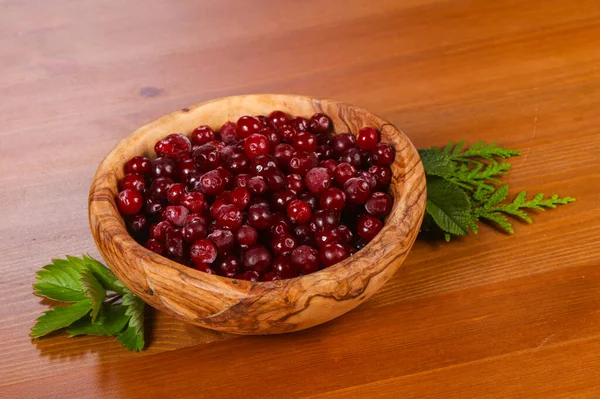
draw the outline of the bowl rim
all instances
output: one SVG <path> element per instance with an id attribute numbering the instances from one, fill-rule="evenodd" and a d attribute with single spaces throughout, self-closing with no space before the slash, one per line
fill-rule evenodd
<path id="1" fill-rule="evenodd" d="M 425 209 L 426 188 L 424 170 L 416 149 L 406 135 L 392 124 L 364 109 L 345 103 L 332 100 L 288 94 L 253 94 L 249 95 L 223 97 L 203 102 L 166 115 L 146 124 L 120 140 L 99 165 L 94 177 L 89 196 L 89 221 L 97 246 L 105 259 L 102 247 L 101 237 L 112 239 L 118 248 L 132 249 L 123 251 L 123 257 L 130 260 L 132 255 L 154 263 L 159 268 L 174 269 L 179 273 L 210 284 L 224 284 L 246 296 L 257 287 L 273 290 L 281 289 L 289 290 L 292 285 L 298 288 L 317 285 L 324 280 L 335 282 L 351 278 L 360 278 L 363 267 L 361 261 L 374 262 L 373 254 L 379 257 L 389 255 L 394 251 L 401 251 L 393 257 L 403 259 L 414 243 Z M 279 101 L 299 100 L 312 103 L 318 108 L 323 104 L 334 104 L 368 116 L 380 125 L 377 129 L 396 140 L 385 141 L 396 149 L 396 158 L 393 165 L 397 166 L 410 155 L 411 165 L 404 165 L 405 173 L 397 179 L 394 172 L 391 185 L 395 190 L 402 188 L 398 197 L 394 195 L 394 203 L 381 231 L 359 251 L 342 261 L 313 273 L 283 280 L 253 282 L 204 273 L 157 254 L 146 248 L 129 235 L 125 223 L 116 206 L 115 198 L 106 194 L 111 191 L 118 192 L 118 168 L 123 169 L 124 163 L 117 166 L 115 162 L 121 150 L 134 141 L 139 140 L 157 126 L 169 122 L 183 114 L 188 114 L 202 107 L 236 98 L 251 99 L 266 96 Z M 393 241 L 395 245 L 381 246 L 384 240 L 390 241 L 397 228 L 388 221 L 395 220 L 402 215 L 402 224 L 406 224 L 406 234 L 401 240 Z M 143 296 L 148 293 L 139 287 L 128 287 L 137 294 Z M 408 193 L 414 191 L 416 193 L 408 204 Z M 381 252 L 377 254 L 370 250 L 376 247 Z M 116 269 L 117 277 L 122 278 L 121 273 Z M 336 134 L 344 133 L 337 127 Z M 204 121 L 198 120 L 198 126 Z M 191 132 L 182 132 L 188 136 Z"/>

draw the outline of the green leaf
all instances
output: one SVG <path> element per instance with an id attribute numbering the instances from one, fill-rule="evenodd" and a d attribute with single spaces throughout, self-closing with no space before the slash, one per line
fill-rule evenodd
<path id="1" fill-rule="evenodd" d="M 104 304 L 102 307 L 97 319 L 93 324 L 90 318 L 82 318 L 71 325 L 68 329 L 69 337 L 72 337 L 80 335 L 102 335 L 113 336 L 124 329 L 130 317 L 125 314 L 125 307 L 120 304 L 112 305 L 108 305 Z"/>
<path id="2" fill-rule="evenodd" d="M 507 198 L 509 189 L 507 185 L 506 185 L 499 187 L 488 199 L 484 204 L 484 208 L 489 208 L 496 205 L 501 202 L 505 200 Z"/>
<path id="3" fill-rule="evenodd" d="M 139 350 L 143 349 L 144 343 L 144 309 L 145 303 L 138 297 L 133 294 L 129 289 L 125 288 L 122 305 L 126 308 L 125 314 L 130 317 L 127 330 L 123 333 L 125 338 L 132 334 L 136 335 L 137 349 L 132 350 Z M 128 345 L 124 344 L 120 337 L 119 339 L 124 345 L 130 349 Z M 127 342 L 132 343 L 128 338 Z M 128 330 L 132 330 L 129 333 Z M 139 344 L 141 341 L 141 347 Z"/>
<path id="4" fill-rule="evenodd" d="M 89 313 L 92 307 L 90 302 L 87 298 L 68 306 L 57 306 L 47 311 L 37 319 L 36 323 L 32 329 L 31 336 L 35 339 L 57 330 L 67 327 Z"/>
<path id="5" fill-rule="evenodd" d="M 117 334 L 117 338 L 121 344 L 129 350 L 134 351 L 139 351 L 143 349 L 145 344 L 143 334 L 136 334 L 136 327 L 128 326 L 124 331 Z"/>
<path id="6" fill-rule="evenodd" d="M 122 284 L 111 271 L 98 261 L 86 255 L 83 255 L 83 259 L 85 263 L 86 267 L 90 269 L 98 280 L 106 290 L 117 292 L 118 294 L 123 295 L 124 291 L 123 290 L 124 286 Z"/>
<path id="7" fill-rule="evenodd" d="M 426 174 L 444 177 L 449 176 L 454 172 L 455 166 L 451 159 L 446 153 L 437 151 L 432 149 L 427 149 L 425 150 L 419 150 L 419 154 L 423 163 Z"/>
<path id="8" fill-rule="evenodd" d="M 36 284 L 33 285 L 35 295 L 42 296 L 54 300 L 64 302 L 76 302 L 85 299 L 79 278 L 79 266 L 68 260 L 54 259 L 52 264 L 44 266 L 43 269 L 37 272 L 37 277 Z"/>
<path id="9" fill-rule="evenodd" d="M 467 235 L 471 219 L 469 198 L 464 191 L 455 184 L 439 177 L 427 177 L 427 199 L 426 210 L 431 215 L 438 226 L 445 232 L 457 235 Z"/>
<path id="10" fill-rule="evenodd" d="M 84 295 L 90 300 L 92 309 L 91 316 L 91 321 L 93 325 L 104 301 L 106 294 L 106 292 L 104 288 L 96 278 L 91 270 L 87 269 L 83 269 L 80 274 L 80 279 Z"/>

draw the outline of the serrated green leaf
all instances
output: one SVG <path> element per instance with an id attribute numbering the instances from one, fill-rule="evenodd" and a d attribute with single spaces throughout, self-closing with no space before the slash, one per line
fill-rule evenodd
<path id="1" fill-rule="evenodd" d="M 124 287 L 112 272 L 101 263 L 95 259 L 90 257 L 86 255 L 83 255 L 83 259 L 86 266 L 88 268 L 93 272 L 95 276 L 105 289 L 116 292 L 119 294 L 123 295 L 124 291 L 123 290 Z"/>
<path id="2" fill-rule="evenodd" d="M 135 327 L 130 326 L 121 332 L 116 334 L 118 341 L 129 350 L 134 351 L 139 351 L 143 349 L 145 345 L 144 338 L 143 334 L 137 334 Z"/>
<path id="3" fill-rule="evenodd" d="M 504 186 L 499 187 L 488 199 L 484 204 L 484 208 L 489 208 L 498 204 L 503 201 L 507 198 L 509 189 L 508 186 L 504 185 Z"/>
<path id="4" fill-rule="evenodd" d="M 438 226 L 445 232 L 457 235 L 466 235 L 468 232 L 469 224 L 471 220 L 470 207 L 470 203 L 466 193 L 455 184 L 440 177 L 432 176 L 427 178 L 427 198 L 426 211 L 431 215 Z"/>
<path id="5" fill-rule="evenodd" d="M 37 278 L 36 282 L 33 286 L 35 295 L 42 296 L 54 300 L 62 302 L 76 302 L 85 299 L 79 278 L 79 270 L 78 266 L 67 260 L 54 259 L 52 264 L 44 266 L 43 269 L 37 272 Z"/>
<path id="6" fill-rule="evenodd" d="M 36 321 L 36 323 L 33 327 L 31 333 L 32 338 L 38 338 L 54 331 L 67 327 L 76 321 L 80 319 L 89 313 L 91 309 L 91 304 L 88 298 L 68 306 L 57 306 L 43 313 Z"/>
<path id="7" fill-rule="evenodd" d="M 514 234 L 514 230 L 506 217 L 507 216 L 502 215 L 498 213 L 486 213 L 481 215 L 481 217 L 490 221 L 494 222 L 505 230 L 510 234 Z"/>
<path id="8" fill-rule="evenodd" d="M 119 339 L 129 350 L 141 350 L 144 345 L 144 309 L 145 303 L 138 297 L 133 294 L 129 289 L 125 288 L 122 304 L 126 309 L 125 314 L 130 317 L 128 324 L 128 328 L 122 333 L 123 337 Z M 132 333 L 137 337 L 135 341 L 138 345 L 136 347 L 138 349 L 130 349 L 129 345 L 130 345 L 134 342 L 130 336 Z M 140 341 L 142 346 L 139 346 Z"/>
<path id="9" fill-rule="evenodd" d="M 106 292 L 104 288 L 96 278 L 93 272 L 89 269 L 86 268 L 81 271 L 80 275 L 80 279 L 83 292 L 86 297 L 90 300 L 91 304 L 92 310 L 90 315 L 92 324 L 94 323 L 104 301 L 106 294 Z"/>
<path id="10" fill-rule="evenodd" d="M 455 166 L 448 155 L 445 153 L 429 149 L 425 150 L 419 150 L 419 154 L 423 163 L 426 174 L 444 177 L 452 175 L 454 171 Z"/>
<path id="11" fill-rule="evenodd" d="M 112 305 L 103 304 L 101 310 L 96 321 L 93 325 L 90 318 L 82 318 L 71 325 L 68 329 L 69 337 L 72 337 L 80 335 L 102 335 L 113 336 L 123 330 L 129 320 L 129 316 L 125 315 L 125 307 L 120 304 Z"/>

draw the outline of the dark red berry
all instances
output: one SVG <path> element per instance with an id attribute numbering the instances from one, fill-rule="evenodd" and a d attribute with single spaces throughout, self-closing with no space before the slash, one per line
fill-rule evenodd
<path id="1" fill-rule="evenodd" d="M 203 213 L 206 206 L 205 198 L 203 193 L 198 192 L 190 192 L 184 194 L 180 204 L 187 208 L 193 213 Z"/>
<path id="2" fill-rule="evenodd" d="M 177 158 L 181 155 L 190 152 L 192 147 L 190 140 L 186 136 L 182 134 L 176 133 L 178 134 L 170 134 L 165 138 L 159 141 L 155 144 L 154 149 L 156 153 L 159 157 L 166 157 Z"/>
<path id="3" fill-rule="evenodd" d="M 332 159 L 328 159 L 321 161 L 318 165 L 319 167 L 323 167 L 328 169 L 332 176 L 338 164 L 338 162 Z"/>
<path id="4" fill-rule="evenodd" d="M 357 204 L 361 204 L 365 203 L 371 193 L 371 189 L 367 181 L 361 178 L 350 178 L 344 185 L 344 190 L 346 194 L 347 199 L 350 203 Z"/>
<path id="5" fill-rule="evenodd" d="M 273 209 L 279 211 L 287 211 L 287 206 L 292 200 L 296 199 L 296 195 L 293 191 L 289 190 L 283 190 L 275 193 L 272 201 Z"/>
<path id="6" fill-rule="evenodd" d="M 222 255 L 233 249 L 235 242 L 235 238 L 232 232 L 228 230 L 220 229 L 216 229 L 208 235 L 208 239 L 210 239 L 216 246 L 218 253 Z"/>
<path id="7" fill-rule="evenodd" d="M 207 237 L 207 231 L 206 224 L 202 221 L 198 219 L 192 219 L 184 224 L 182 231 L 182 235 L 184 240 L 189 243 L 192 243 L 196 241 Z"/>
<path id="8" fill-rule="evenodd" d="M 282 143 L 275 146 L 273 152 L 273 156 L 277 162 L 278 166 L 282 168 L 287 168 L 290 161 L 294 154 L 295 150 L 293 146 L 289 144 Z"/>
<path id="9" fill-rule="evenodd" d="M 298 194 L 304 190 L 304 182 L 303 177 L 297 174 L 289 174 L 286 178 L 286 185 L 287 189 L 297 194 Z"/>
<path id="10" fill-rule="evenodd" d="M 217 227 L 233 231 L 237 230 L 242 224 L 243 219 L 242 214 L 239 208 L 232 204 L 228 204 L 223 206 L 220 211 L 216 218 L 217 222 Z"/>
<path id="11" fill-rule="evenodd" d="M 165 208 L 164 213 L 165 220 L 169 221 L 172 224 L 176 226 L 183 226 L 188 215 L 190 211 L 185 207 L 180 205 L 178 206 L 169 206 Z"/>
<path id="12" fill-rule="evenodd" d="M 236 131 L 236 124 L 232 122 L 225 122 L 227 123 L 223 124 L 219 131 L 219 135 L 220 135 L 222 141 L 226 144 L 232 144 L 238 141 L 238 137 Z"/>
<path id="13" fill-rule="evenodd" d="M 128 188 L 122 191 L 118 194 L 117 201 L 117 205 L 121 213 L 125 215 L 133 215 L 140 212 L 144 203 L 143 197 L 141 193 L 137 190 Z"/>
<path id="14" fill-rule="evenodd" d="M 352 242 L 354 237 L 352 232 L 348 226 L 342 224 L 337 227 L 337 231 L 340 239 L 340 242 L 344 244 L 348 244 Z"/>
<path id="15" fill-rule="evenodd" d="M 279 256 L 274 259 L 272 266 L 273 273 L 280 277 L 282 279 L 287 279 L 297 277 L 299 273 L 297 268 L 293 265 L 290 256 Z"/>
<path id="16" fill-rule="evenodd" d="M 249 270 L 251 271 L 246 271 L 242 273 L 240 273 L 234 276 L 234 278 L 242 280 L 246 280 L 248 281 L 255 282 L 259 280 L 259 273 Z"/>
<path id="17" fill-rule="evenodd" d="M 333 244 L 328 244 L 321 248 L 320 253 L 320 260 L 324 267 L 328 267 L 341 261 L 348 257 L 349 255 L 344 246 L 340 244 L 336 243 L 331 243 Z"/>
<path id="18" fill-rule="evenodd" d="M 237 206 L 240 210 L 244 210 L 248 205 L 250 203 L 251 197 L 249 190 L 243 187 L 235 187 L 229 194 L 229 200 L 233 205 Z"/>
<path id="19" fill-rule="evenodd" d="M 238 137 L 242 139 L 246 138 L 255 133 L 258 133 L 264 126 L 258 118 L 254 116 L 243 116 L 238 119 L 237 124 L 236 132 Z"/>
<path id="20" fill-rule="evenodd" d="M 211 127 L 206 125 L 201 125 L 192 131 L 191 140 L 193 145 L 202 145 L 214 140 L 215 140 L 215 133 Z"/>
<path id="21" fill-rule="evenodd" d="M 192 267 L 193 269 L 209 274 L 216 275 L 217 273 L 211 268 L 209 264 L 205 263 L 201 263 L 197 264 L 193 264 Z"/>
<path id="22" fill-rule="evenodd" d="M 296 248 L 292 251 L 291 258 L 292 263 L 301 273 L 308 274 L 317 271 L 319 268 L 319 252 L 315 248 L 305 245 L 303 245 Z"/>
<path id="23" fill-rule="evenodd" d="M 211 170 L 203 175 L 200 180 L 200 187 L 203 193 L 214 196 L 219 194 L 223 192 L 225 188 L 225 180 L 220 172 L 216 170 Z"/>
<path id="24" fill-rule="evenodd" d="M 319 230 L 314 233 L 316 245 L 320 248 L 328 244 L 335 243 L 339 243 L 340 239 L 340 234 L 337 228 L 329 228 L 325 229 Z"/>
<path id="25" fill-rule="evenodd" d="M 245 247 L 249 247 L 253 245 L 257 242 L 258 238 L 258 233 L 256 229 L 251 226 L 247 225 L 242 225 L 235 234 L 235 238 L 240 246 Z"/>
<path id="26" fill-rule="evenodd" d="M 309 125 L 309 121 L 306 119 L 302 117 L 294 117 L 288 121 L 288 124 L 294 128 L 297 132 L 305 131 L 308 129 Z"/>
<path id="27" fill-rule="evenodd" d="M 263 204 L 256 204 L 249 207 L 247 216 L 248 224 L 258 230 L 267 230 L 270 226 L 271 222 L 272 214 L 268 206 Z"/>
<path id="28" fill-rule="evenodd" d="M 391 196 L 385 193 L 381 192 L 376 192 L 371 194 L 368 200 L 366 201 L 365 206 L 366 211 L 372 215 L 378 217 L 383 217 L 387 216 L 390 212 L 392 208 L 393 204 L 393 200 Z"/>
<path id="29" fill-rule="evenodd" d="M 242 264 L 240 260 L 236 257 L 232 255 L 226 255 L 221 259 L 217 262 L 216 269 L 219 274 L 228 277 L 233 278 L 240 271 Z"/>
<path id="30" fill-rule="evenodd" d="M 298 150 L 309 152 L 314 152 L 317 147 L 317 142 L 316 137 L 312 134 L 308 132 L 298 132 L 294 137 L 292 141 L 294 147 Z"/>
<path id="31" fill-rule="evenodd" d="M 264 155 L 259 155 L 251 161 L 250 169 L 250 173 L 256 175 L 260 175 L 263 171 L 265 169 L 269 167 L 277 168 L 278 166 L 277 160 L 272 156 L 268 154 Z"/>
<path id="32" fill-rule="evenodd" d="M 348 133 L 343 133 L 335 136 L 332 145 L 333 151 L 336 156 L 340 156 L 345 153 L 348 149 L 356 147 L 356 138 L 352 134 Z"/>
<path id="33" fill-rule="evenodd" d="M 375 177 L 377 183 L 376 188 L 380 189 L 384 189 L 388 187 L 391 182 L 392 178 L 392 172 L 390 168 L 386 166 L 372 165 L 368 170 L 369 173 Z"/>
<path id="34" fill-rule="evenodd" d="M 357 138 L 356 143 L 359 148 L 363 150 L 370 150 L 374 148 L 379 141 L 379 136 L 378 132 L 374 129 L 370 127 L 367 127 L 360 129 Z"/>
<path id="35" fill-rule="evenodd" d="M 308 224 L 304 224 L 306 225 L 300 225 L 295 227 L 293 232 L 298 241 L 299 244 L 308 244 L 312 245 L 315 243 L 314 240 L 314 236 L 313 232 Z"/>
<path id="36" fill-rule="evenodd" d="M 266 136 L 258 133 L 254 133 L 247 137 L 245 141 L 244 148 L 245 153 L 248 158 L 253 159 L 260 155 L 265 155 L 269 153 L 270 149 L 270 144 Z"/>
<path id="37" fill-rule="evenodd" d="M 266 282 L 271 281 L 281 280 L 281 277 L 280 277 L 273 272 L 266 272 L 260 279 L 260 281 Z"/>
<path id="38" fill-rule="evenodd" d="M 246 187 L 251 194 L 256 196 L 262 195 L 266 193 L 268 189 L 268 184 L 262 176 L 255 176 L 250 178 L 247 182 Z"/>
<path id="39" fill-rule="evenodd" d="M 215 261 L 217 257 L 217 248 L 215 244 L 209 239 L 201 239 L 194 242 L 190 247 L 190 258 L 194 264 L 211 263 Z"/>
<path id="40" fill-rule="evenodd" d="M 309 123 L 309 130 L 313 133 L 317 134 L 321 134 L 329 132 L 332 128 L 332 124 L 330 119 L 327 115 L 320 113 L 316 113 L 310 118 Z"/>
<path id="41" fill-rule="evenodd" d="M 157 253 L 158 254 L 163 254 L 164 250 L 164 246 L 160 241 L 151 238 L 146 241 L 145 247 L 153 252 Z"/>
<path id="42" fill-rule="evenodd" d="M 287 122 L 288 118 L 286 114 L 284 112 L 277 110 L 275 110 L 270 113 L 266 118 L 268 124 L 271 128 L 276 130 Z"/>
<path id="43" fill-rule="evenodd" d="M 274 255 L 276 256 L 285 255 L 289 255 L 297 245 L 295 238 L 289 233 L 285 233 L 273 238 L 271 242 L 271 247 Z"/>
<path id="44" fill-rule="evenodd" d="M 225 162 L 224 167 L 230 172 L 236 174 L 243 173 L 247 173 L 250 168 L 250 160 L 243 154 L 232 154 Z"/>
<path id="45" fill-rule="evenodd" d="M 312 168 L 317 164 L 317 159 L 313 152 L 314 161 L 312 157 L 309 153 L 302 151 L 296 151 L 290 160 L 288 164 L 288 170 L 294 174 L 298 174 L 303 176 Z"/>
<path id="46" fill-rule="evenodd" d="M 310 226 L 311 230 L 315 231 L 319 231 L 325 229 L 334 228 L 338 226 L 340 219 L 340 213 L 328 210 L 321 209 L 316 211 L 311 219 Z"/>
<path id="47" fill-rule="evenodd" d="M 165 251 L 166 255 L 172 258 L 180 258 L 184 256 L 186 249 L 183 240 L 180 229 L 171 228 L 166 231 L 165 244 Z"/>
<path id="48" fill-rule="evenodd" d="M 180 181 L 185 182 L 187 181 L 187 179 L 191 172 L 196 171 L 197 171 L 197 169 L 193 159 L 189 158 L 191 159 L 181 159 L 179 160 L 178 169 L 178 176 Z"/>
<path id="49" fill-rule="evenodd" d="M 270 253 L 264 246 L 260 245 L 256 245 L 243 252 L 242 258 L 242 262 L 245 269 L 258 272 L 260 274 L 264 273 L 271 267 L 272 258 Z"/>
<path id="50" fill-rule="evenodd" d="M 329 145 L 318 145 L 316 151 L 315 149 L 315 153 L 319 160 L 324 161 L 322 160 L 327 160 L 333 158 L 334 156 L 333 148 Z"/>
<path id="51" fill-rule="evenodd" d="M 314 194 L 318 194 L 331 187 L 333 177 L 331 173 L 327 168 L 319 167 L 315 167 L 308 171 L 305 177 L 305 184 L 308 190 Z"/>
<path id="52" fill-rule="evenodd" d="M 164 177 L 160 177 L 153 180 L 150 186 L 149 193 L 150 196 L 160 200 L 167 200 L 167 194 L 168 190 L 173 183 L 173 181 L 169 178 Z"/>
<path id="53" fill-rule="evenodd" d="M 121 190 L 128 189 L 133 189 L 143 193 L 146 187 L 146 183 L 144 178 L 142 175 L 135 173 L 130 173 L 125 175 L 121 181 L 120 180 L 119 186 Z"/>
<path id="54" fill-rule="evenodd" d="M 336 181 L 338 185 L 343 186 L 346 182 L 348 180 L 356 175 L 356 169 L 351 165 L 347 163 L 340 163 L 335 167 L 333 174 Z"/>
<path id="55" fill-rule="evenodd" d="M 371 152 L 371 160 L 374 165 L 385 166 L 392 164 L 394 160 L 395 154 L 394 150 L 389 144 L 383 143 L 378 143 L 375 147 Z"/>
<path id="56" fill-rule="evenodd" d="M 158 215 L 162 212 L 163 208 L 163 204 L 160 199 L 153 197 L 149 197 L 145 199 L 144 208 L 144 213 L 149 216 L 154 216 Z"/>
<path id="57" fill-rule="evenodd" d="M 125 166 L 125 173 L 136 173 L 140 174 L 144 176 L 149 176 L 151 172 L 151 161 L 149 158 L 141 156 L 135 156 L 129 160 Z"/>
<path id="58" fill-rule="evenodd" d="M 251 176 L 252 175 L 246 174 L 239 174 L 235 176 L 234 177 L 234 186 L 237 187 L 246 187 L 247 183 L 247 182 Z"/>
<path id="59" fill-rule="evenodd" d="M 354 168 L 359 169 L 362 167 L 364 160 L 361 151 L 357 148 L 350 148 L 342 154 L 340 158 L 340 162 L 344 163 L 348 163 L 354 167 Z"/>
<path id="60" fill-rule="evenodd" d="M 364 179 L 368 183 L 371 190 L 375 189 L 377 185 L 377 181 L 375 177 L 371 174 L 365 170 L 361 170 L 357 172 L 357 176 L 356 177 Z"/>
<path id="61" fill-rule="evenodd" d="M 164 157 L 160 157 L 152 161 L 151 171 L 152 177 L 157 178 L 161 177 L 165 177 L 171 179 L 176 178 L 177 174 L 177 162 L 170 158 Z"/>
<path id="62" fill-rule="evenodd" d="M 362 215 L 358 218 L 357 227 L 357 232 L 360 237 L 370 242 L 379 232 L 383 228 L 383 223 L 377 218 L 373 216 L 369 215 Z"/>
<path id="63" fill-rule="evenodd" d="M 171 185 L 167 191 L 167 199 L 169 203 L 175 205 L 179 205 L 183 199 L 185 194 L 186 194 L 185 189 L 185 185 L 181 183 L 175 183 Z"/>
<path id="64" fill-rule="evenodd" d="M 303 224 L 307 223 L 310 219 L 312 214 L 310 207 L 304 201 L 296 199 L 289 202 L 287 206 L 287 214 L 291 222 L 295 224 Z"/>
<path id="65" fill-rule="evenodd" d="M 214 145 L 210 143 L 207 143 L 196 148 L 193 152 L 192 157 L 197 168 L 202 172 L 206 172 L 214 169 L 218 167 L 220 163 L 220 152 L 218 148 Z"/>
<path id="66" fill-rule="evenodd" d="M 128 220 L 128 226 L 129 230 L 132 234 L 137 235 L 144 234 L 148 227 L 148 222 L 146 217 L 142 214 L 136 214 L 132 218 Z"/>
<path id="67" fill-rule="evenodd" d="M 150 226 L 149 233 L 150 237 L 159 241 L 165 241 L 166 237 L 166 231 L 171 228 L 172 228 L 172 225 L 167 221 L 161 221 L 157 223 Z"/>
<path id="68" fill-rule="evenodd" d="M 305 191 L 303 192 L 302 192 L 298 195 L 298 199 L 303 201 L 308 205 L 311 210 L 312 211 L 313 211 L 317 208 L 317 204 L 318 202 L 316 196 L 311 193 L 312 192 Z"/>

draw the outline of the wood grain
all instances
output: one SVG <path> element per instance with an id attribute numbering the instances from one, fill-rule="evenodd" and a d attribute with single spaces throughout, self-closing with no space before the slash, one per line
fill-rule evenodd
<path id="1" fill-rule="evenodd" d="M 269 2 L 265 0 L 181 2 L 164 0 L 87 2 L 26 0 L 0 0 L 0 237 L 0 297 L 0 397 L 202 397 L 243 397 L 587 398 L 600 397 L 598 358 L 599 304 L 600 167 L 600 74 L 600 5 L 596 0 L 564 1 L 407 0 Z M 264 92 L 294 93 L 344 101 L 369 110 L 402 129 L 418 148 L 463 139 L 497 141 L 524 153 L 510 162 L 515 166 L 506 179 L 513 194 L 520 190 L 575 196 L 577 203 L 535 215 L 532 226 L 516 222 L 514 237 L 483 227 L 478 235 L 446 243 L 417 241 L 403 265 L 373 297 L 344 316 L 313 329 L 272 337 L 235 337 L 190 325 L 161 312 L 149 313 L 153 326 L 147 351 L 137 354 L 124 351 L 113 338 L 54 336 L 31 343 L 27 335 L 35 319 L 48 305 L 30 294 L 35 272 L 53 257 L 86 252 L 98 257 L 86 218 L 89 187 L 99 163 L 115 144 L 140 126 L 185 106 L 224 96 Z"/>

